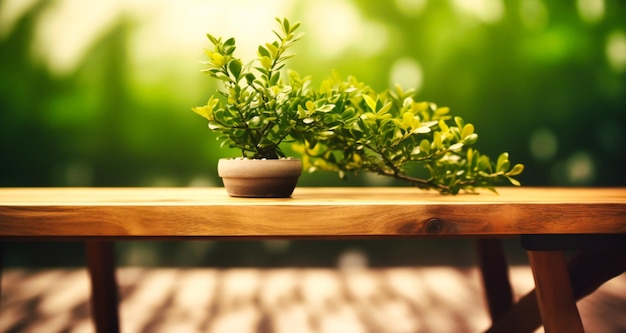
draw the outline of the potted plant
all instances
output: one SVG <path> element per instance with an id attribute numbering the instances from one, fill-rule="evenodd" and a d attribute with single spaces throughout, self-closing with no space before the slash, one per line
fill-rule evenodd
<path id="1" fill-rule="evenodd" d="M 222 86 L 218 96 L 212 96 L 204 106 L 192 108 L 209 121 L 209 128 L 219 134 L 218 139 L 222 141 L 222 147 L 237 148 L 241 151 L 241 157 L 232 159 L 221 159 L 218 163 L 218 171 L 230 196 L 259 197 L 287 197 L 291 195 L 303 168 L 300 159 L 287 158 L 281 148 L 282 143 L 298 137 L 301 130 L 307 126 L 303 111 L 307 104 L 312 103 L 308 77 L 301 78 L 297 72 L 289 71 L 283 79 L 285 61 L 291 57 L 286 51 L 302 36 L 294 34 L 300 24 L 292 24 L 286 19 L 277 19 L 280 28 L 274 31 L 277 40 L 258 46 L 258 57 L 247 65 L 233 55 L 236 48 L 234 37 L 225 40 L 206 34 L 214 48 L 205 51 L 209 61 L 205 63 L 207 67 L 203 72 L 218 80 Z M 329 106 L 320 105 L 321 109 Z"/>
<path id="2" fill-rule="evenodd" d="M 460 191 L 473 192 L 478 188 L 485 188 L 495 192 L 495 183 L 508 182 L 517 186 L 521 185 L 514 177 L 520 174 L 525 167 L 521 164 L 511 165 L 508 153 L 501 153 L 495 163 L 472 147 L 477 141 L 478 137 L 473 124 L 467 123 L 460 117 L 453 117 L 448 107 L 437 107 L 434 103 L 413 101 L 413 90 L 403 91 L 401 87 L 379 93 L 353 77 L 343 80 L 335 72 L 332 77 L 323 82 L 317 94 L 318 103 L 323 100 L 335 107 L 323 112 L 313 110 L 308 115 L 310 122 L 317 129 L 308 131 L 305 139 L 298 149 L 305 157 L 305 163 L 309 171 L 320 170 L 338 171 L 341 178 L 345 178 L 348 172 L 366 171 L 403 180 L 423 189 L 434 189 L 443 194 L 456 194 Z"/>
<path id="3" fill-rule="evenodd" d="M 235 38 L 225 40 L 206 34 L 214 48 L 205 51 L 208 58 L 206 73 L 223 84 L 218 96 L 212 96 L 205 106 L 192 108 L 195 112 L 208 119 L 210 129 L 218 133 L 223 146 L 241 149 L 241 158 L 219 160 L 218 171 L 230 196 L 263 197 L 287 197 L 291 195 L 303 168 L 300 159 L 286 158 L 280 146 L 285 142 L 295 142 L 294 149 L 303 154 L 308 171 L 330 170 L 339 172 L 340 178 L 345 178 L 347 173 L 366 171 L 403 180 L 423 189 L 434 189 L 443 194 L 456 194 L 461 191 L 474 192 L 478 187 L 495 191 L 494 185 L 504 180 L 519 186 L 515 177 L 523 171 L 523 164 L 511 165 L 507 153 L 502 153 L 495 163 L 472 147 L 478 138 L 473 125 L 451 115 L 448 108 L 441 108 L 432 103 L 414 101 L 412 90 L 403 91 L 399 86 L 393 91 L 376 92 L 371 87 L 351 76 L 343 81 L 336 72 L 316 89 L 310 88 L 310 77 L 301 77 L 296 71 L 289 71 L 284 81 L 281 75 L 285 61 L 291 57 L 286 51 L 301 37 L 295 33 L 300 24 L 292 24 L 286 19 L 277 19 L 280 30 L 274 31 L 277 41 L 258 46 L 258 58 L 244 66 L 240 59 L 234 57 Z"/>

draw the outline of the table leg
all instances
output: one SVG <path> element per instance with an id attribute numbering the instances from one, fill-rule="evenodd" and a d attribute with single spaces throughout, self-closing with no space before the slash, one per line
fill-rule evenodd
<path id="1" fill-rule="evenodd" d="M 495 322 L 507 313 L 513 305 L 513 294 L 509 278 L 508 265 L 504 253 L 501 239 L 480 239 L 476 241 L 476 248 L 478 256 L 478 261 L 490 316 L 493 322 Z"/>
<path id="2" fill-rule="evenodd" d="M 543 325 L 546 333 L 584 333 L 582 322 L 573 295 L 564 252 L 560 251 L 528 251 L 529 258 L 535 280 L 537 301 Z"/>
<path id="3" fill-rule="evenodd" d="M 4 255 L 3 247 L 4 249 L 4 247 L 2 242 L 0 242 L 0 302 L 1 304 L 2 294 L 2 279 L 3 267 L 4 261 L 3 262 Z"/>
<path id="4" fill-rule="evenodd" d="M 612 247 L 605 249 L 594 249 L 591 251 L 582 251 L 573 256 L 568 263 L 568 268 L 573 297 L 577 301 L 591 293 L 601 286 L 601 285 L 626 271 L 626 252 L 622 246 Z M 531 333 L 541 326 L 541 320 L 535 290 L 532 290 L 518 301 L 507 314 L 494 324 L 487 332 L 492 333 L 509 333 L 513 332 L 520 333 Z"/>
<path id="5" fill-rule="evenodd" d="M 93 318 L 97 333 L 119 333 L 118 301 L 118 291 L 115 276 L 115 262 L 112 242 L 102 241 L 86 241 L 86 247 L 87 261 L 92 287 L 92 296 L 91 301 Z"/>

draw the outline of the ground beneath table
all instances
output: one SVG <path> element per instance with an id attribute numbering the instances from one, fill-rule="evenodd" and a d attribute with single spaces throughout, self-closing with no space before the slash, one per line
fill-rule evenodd
<path id="1" fill-rule="evenodd" d="M 475 268 L 429 266 L 420 268 L 406 267 L 337 269 L 327 268 L 281 268 L 267 269 L 239 268 L 152 268 L 120 267 L 117 274 L 122 298 L 120 309 L 122 333 L 143 332 L 259 332 L 263 333 L 302 332 L 481 332 L 490 325 L 480 283 L 479 271 Z M 0 332 L 59 332 L 78 333 L 94 331 L 89 312 L 89 284 L 86 269 L 50 269 L 32 270 L 12 268 L 4 271 L 2 278 L 2 298 L 0 304 Z M 622 274 L 601 287 L 598 291 L 577 303 L 587 332 L 626 332 L 626 275 Z M 513 266 L 510 271 L 512 284 L 517 298 L 535 287 L 529 266 Z"/>

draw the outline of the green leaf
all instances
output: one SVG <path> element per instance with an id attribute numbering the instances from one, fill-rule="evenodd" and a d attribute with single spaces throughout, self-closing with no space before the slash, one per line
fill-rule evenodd
<path id="1" fill-rule="evenodd" d="M 462 139 L 464 139 L 469 136 L 469 135 L 474 134 L 474 125 L 470 123 L 469 123 L 464 126 L 463 126 L 461 134 Z"/>
<path id="2" fill-rule="evenodd" d="M 290 32 L 292 32 L 298 29 L 301 24 L 300 22 L 297 22 L 291 25 L 291 29 Z M 296 35 L 295 39 L 299 39 L 300 38 L 302 34 L 298 34 L 300 35 Z"/>
<path id="3" fill-rule="evenodd" d="M 275 58 L 278 52 L 278 48 L 275 44 L 271 43 L 266 43 L 267 50 L 270 52 L 271 56 Z"/>
<path id="4" fill-rule="evenodd" d="M 363 95 L 363 97 L 367 105 L 370 109 L 372 112 L 376 112 L 376 101 L 368 95 Z"/>
<path id="5" fill-rule="evenodd" d="M 209 120 L 213 119 L 212 118 L 213 109 L 208 104 L 205 106 L 197 107 L 193 107 L 192 110 L 193 111 L 196 113 Z"/>
<path id="6" fill-rule="evenodd" d="M 431 145 L 429 141 L 425 139 L 423 139 L 420 143 L 420 151 L 426 153 L 424 154 L 428 154 L 430 150 L 430 147 Z"/>
<path id="7" fill-rule="evenodd" d="M 476 143 L 478 139 L 478 135 L 475 133 L 473 133 L 464 138 L 463 142 L 467 145 L 472 145 Z"/>
<path id="8" fill-rule="evenodd" d="M 439 120 L 439 128 L 441 129 L 442 133 L 445 133 L 449 131 L 449 128 L 445 121 L 442 119 L 443 120 Z"/>
<path id="9" fill-rule="evenodd" d="M 252 82 L 257 78 L 251 73 L 249 73 L 245 75 L 246 80 L 249 85 L 253 83 Z"/>
<path id="10" fill-rule="evenodd" d="M 481 155 L 478 159 L 478 169 L 483 171 L 487 171 L 491 172 L 491 167 L 492 169 L 491 162 L 488 156 L 486 155 Z M 479 153 L 477 152 L 475 151 L 475 153 Z"/>
<path id="11" fill-rule="evenodd" d="M 217 45 L 219 44 L 219 40 L 215 37 L 212 35 L 208 33 L 206 35 L 209 40 L 210 40 L 213 45 Z"/>
<path id="12" fill-rule="evenodd" d="M 238 80 L 241 73 L 242 65 L 241 61 L 237 59 L 234 59 L 229 62 L 228 67 L 229 72 Z"/>
<path id="13" fill-rule="evenodd" d="M 496 163 L 496 172 L 506 172 L 508 169 L 510 165 L 509 159 L 509 155 L 507 152 L 503 152 L 505 153 L 500 154 Z"/>
<path id="14" fill-rule="evenodd" d="M 274 86 L 275 85 L 277 84 L 280 78 L 280 72 L 274 72 L 274 73 L 270 80 L 270 85 Z"/>
<path id="15" fill-rule="evenodd" d="M 521 186 L 521 183 L 517 180 L 511 177 L 506 176 L 508 177 L 507 178 L 512 185 L 517 186 Z"/>
<path id="16" fill-rule="evenodd" d="M 335 107 L 335 105 L 331 104 L 325 104 L 320 107 L 316 108 L 316 111 L 327 112 L 328 112 L 332 111 Z"/>
<path id="17" fill-rule="evenodd" d="M 433 141 L 437 149 L 441 149 L 442 145 L 442 139 L 441 132 L 438 131 L 433 134 Z"/>
<path id="18" fill-rule="evenodd" d="M 449 147 L 449 150 L 452 151 L 459 151 L 463 148 L 464 144 L 463 142 L 457 142 Z"/>
<path id="19" fill-rule="evenodd" d="M 505 174 L 508 176 L 514 176 L 518 175 L 522 173 L 524 169 L 524 165 L 522 164 L 516 164 L 510 171 Z"/>
<path id="20" fill-rule="evenodd" d="M 430 127 L 426 126 L 421 126 L 414 130 L 414 133 L 425 134 L 430 133 L 431 131 Z M 441 136 L 439 136 L 440 141 L 441 140 Z"/>
<path id="21" fill-rule="evenodd" d="M 490 191 L 495 194 L 499 194 L 496 189 L 492 186 L 485 186 L 484 188 Z"/>
<path id="22" fill-rule="evenodd" d="M 233 44 L 232 46 L 226 46 L 224 47 L 224 51 L 223 53 L 227 55 L 232 55 L 234 52 L 236 48 Z"/>
<path id="23" fill-rule="evenodd" d="M 460 117 L 456 116 L 458 117 L 454 117 L 455 122 L 460 131 L 462 129 L 466 126 L 465 125 L 464 120 Z"/>
<path id="24" fill-rule="evenodd" d="M 434 114 L 434 115 L 438 117 L 448 114 L 450 110 L 448 107 L 440 107 L 442 108 L 437 108 Z"/>
<path id="25" fill-rule="evenodd" d="M 272 64 L 272 60 L 268 56 L 264 56 L 260 58 L 261 65 L 262 65 L 264 69 L 268 70 L 271 68 Z"/>
<path id="26" fill-rule="evenodd" d="M 270 54 L 266 48 L 265 48 L 261 45 L 259 45 L 258 48 L 258 55 L 261 57 L 269 57 L 270 55 Z"/>
<path id="27" fill-rule="evenodd" d="M 386 113 L 390 110 L 392 106 L 392 102 L 388 102 L 388 103 L 384 105 L 381 109 L 377 111 L 377 115 L 382 115 Z"/>
<path id="28" fill-rule="evenodd" d="M 225 57 L 219 53 L 213 52 L 210 55 L 210 59 L 214 66 L 217 67 L 222 67 L 225 63 Z"/>
<path id="29" fill-rule="evenodd" d="M 235 38 L 231 38 L 233 37 L 230 38 L 224 42 L 224 46 L 234 46 L 235 44 Z"/>

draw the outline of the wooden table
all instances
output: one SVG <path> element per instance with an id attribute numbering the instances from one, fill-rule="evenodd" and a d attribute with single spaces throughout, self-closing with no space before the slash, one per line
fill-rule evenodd
<path id="1" fill-rule="evenodd" d="M 626 232 L 626 188 L 583 189 L 541 188 L 498 188 L 499 195 L 486 192 L 476 195 L 444 196 L 411 188 L 297 188 L 291 199 L 245 199 L 228 197 L 222 188 L 10 188 L 0 189 L 0 241 L 38 240 L 85 240 L 92 286 L 92 300 L 94 320 L 98 332 L 117 332 L 119 328 L 112 242 L 121 239 L 185 239 L 198 237 L 215 239 L 316 238 L 471 237 L 477 239 L 479 259 L 490 313 L 494 323 L 490 331 L 496 332 L 531 331 L 542 322 L 547 332 L 582 332 L 584 328 L 574 302 L 626 268 L 623 245 Z M 514 305 L 506 264 L 499 238 L 521 236 L 527 249 L 537 288 Z M 584 258 L 568 264 L 564 250 L 582 247 L 586 245 Z M 618 246 L 598 246 L 612 243 Z"/>

